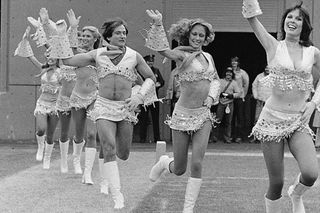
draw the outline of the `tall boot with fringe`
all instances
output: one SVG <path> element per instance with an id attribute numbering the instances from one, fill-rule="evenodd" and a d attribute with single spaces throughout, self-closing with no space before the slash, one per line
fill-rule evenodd
<path id="1" fill-rule="evenodd" d="M 91 175 L 92 170 L 96 154 L 96 148 L 90 148 L 86 147 L 85 150 L 85 167 L 82 179 L 82 183 L 92 185 L 93 183 Z"/>
<path id="2" fill-rule="evenodd" d="M 303 185 L 305 184 L 300 183 L 300 178 L 301 174 L 299 174 L 292 185 L 289 187 L 288 192 L 289 197 L 291 198 L 293 210 L 293 213 L 305 213 L 305 209 L 302 198 L 303 194 L 311 187 L 307 186 Z"/>
<path id="3" fill-rule="evenodd" d="M 185 194 L 185 198 L 184 205 L 183 213 L 193 213 L 193 210 L 197 199 L 199 194 L 201 185 L 202 183 L 202 179 L 189 177 Z"/>
<path id="4" fill-rule="evenodd" d="M 43 159 L 44 150 L 45 146 L 45 139 L 46 135 L 44 135 L 40 136 L 36 135 L 36 138 L 38 146 L 36 156 L 36 160 L 38 161 L 42 161 Z"/>
<path id="5" fill-rule="evenodd" d="M 48 169 L 50 168 L 50 164 L 51 156 L 54 144 L 55 143 L 51 144 L 48 144 L 46 141 L 45 143 L 45 147 L 43 161 L 43 169 Z"/>
<path id="6" fill-rule="evenodd" d="M 82 174 L 82 170 L 80 160 L 81 162 L 81 155 L 83 147 L 85 143 L 84 139 L 81 143 L 75 143 L 75 140 L 73 140 L 73 162 L 74 170 L 75 174 Z"/>
<path id="7" fill-rule="evenodd" d="M 281 213 L 282 211 L 282 197 L 278 198 L 280 199 L 275 200 L 271 200 L 267 198 L 266 199 L 266 195 L 265 197 L 266 213 Z"/>
<path id="8" fill-rule="evenodd" d="M 61 159 L 60 163 L 60 167 L 61 173 L 67 173 L 68 171 L 68 165 L 67 161 L 68 155 L 69 144 L 70 140 L 69 139 L 65 142 L 61 142 L 59 138 L 60 151 Z"/>
<path id="9" fill-rule="evenodd" d="M 105 194 L 109 194 L 108 186 L 108 182 L 107 177 L 104 177 L 104 160 L 103 158 L 99 158 L 99 164 L 100 180 L 100 193 Z"/>
<path id="10" fill-rule="evenodd" d="M 114 208 L 115 209 L 120 209 L 124 208 L 124 197 L 120 190 L 121 189 L 119 172 L 118 165 L 116 161 L 110 161 L 112 162 L 108 162 L 104 163 L 103 168 L 104 166 L 103 171 L 104 177 L 106 177 L 108 181 L 110 190 L 114 203 L 115 203 Z"/>

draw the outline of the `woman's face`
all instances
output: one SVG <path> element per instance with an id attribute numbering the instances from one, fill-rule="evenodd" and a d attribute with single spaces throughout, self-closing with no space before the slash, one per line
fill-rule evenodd
<path id="1" fill-rule="evenodd" d="M 192 29 L 189 36 L 189 45 L 194 48 L 197 49 L 201 48 L 203 45 L 205 41 L 206 35 L 205 27 L 201 25 L 197 24 Z"/>
<path id="2" fill-rule="evenodd" d="M 113 32 L 111 37 L 109 38 L 108 39 L 110 44 L 113 45 L 120 47 L 124 47 L 126 44 L 126 36 L 127 38 L 126 31 L 126 27 L 125 29 L 124 25 L 119 25 L 121 26 L 116 27 Z"/>
<path id="3" fill-rule="evenodd" d="M 78 46 L 85 47 L 93 47 L 94 44 L 96 40 L 93 35 L 93 33 L 89 30 L 84 30 L 81 34 L 81 36 L 79 40 L 80 40 L 80 45 Z"/>
<path id="4" fill-rule="evenodd" d="M 297 9 L 288 13 L 288 14 L 285 19 L 284 24 L 284 30 L 287 36 L 288 35 L 298 36 L 301 34 L 303 22 L 303 18 L 300 14 L 300 11 Z"/>

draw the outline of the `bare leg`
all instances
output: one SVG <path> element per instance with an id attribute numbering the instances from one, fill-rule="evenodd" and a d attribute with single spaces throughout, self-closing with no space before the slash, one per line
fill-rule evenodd
<path id="1" fill-rule="evenodd" d="M 279 142 L 275 142 L 273 141 L 271 142 L 265 142 L 261 143 L 261 146 L 263 153 L 269 177 L 269 187 L 266 196 L 267 199 L 272 200 L 276 200 L 282 197 L 282 191 L 284 180 L 284 165 L 283 161 L 284 157 L 284 143 L 283 141 Z"/>
<path id="2" fill-rule="evenodd" d="M 123 120 L 118 123 L 116 137 L 116 149 L 117 157 L 122 160 L 126 160 L 129 158 L 130 150 L 132 142 L 133 128 L 133 124 L 127 121 Z"/>
<path id="3" fill-rule="evenodd" d="M 201 129 L 196 132 L 193 136 L 192 141 L 192 149 L 191 168 L 191 177 L 196 178 L 201 178 L 202 170 L 202 163 L 208 143 L 210 133 L 212 126 L 211 121 L 207 121 Z"/>
<path id="4" fill-rule="evenodd" d="M 68 112 L 60 112 L 59 110 L 59 116 L 61 129 L 60 140 L 61 142 L 65 142 L 69 139 L 68 136 L 70 124 L 71 117 L 71 113 L 70 111 Z"/>

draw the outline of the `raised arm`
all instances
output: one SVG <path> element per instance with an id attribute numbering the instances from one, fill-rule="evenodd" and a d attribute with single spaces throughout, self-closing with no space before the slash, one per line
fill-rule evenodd
<path id="1" fill-rule="evenodd" d="M 277 46 L 278 42 L 272 35 L 267 32 L 267 31 L 258 19 L 257 16 L 261 14 L 262 14 L 259 4 L 257 0 L 243 0 L 243 9 L 242 13 L 245 19 L 246 18 L 247 19 L 257 38 L 266 51 L 268 57 L 273 55 Z"/>
<path id="2" fill-rule="evenodd" d="M 153 23 L 150 30 L 148 31 L 148 35 L 146 39 L 146 46 L 151 49 L 158 52 L 162 55 L 172 60 L 177 61 L 182 61 L 185 57 L 183 53 L 180 51 L 175 50 L 171 50 L 169 44 L 163 25 L 162 20 L 162 15 L 158 10 L 152 11 L 154 10 L 145 10 L 148 15 L 153 21 Z"/>

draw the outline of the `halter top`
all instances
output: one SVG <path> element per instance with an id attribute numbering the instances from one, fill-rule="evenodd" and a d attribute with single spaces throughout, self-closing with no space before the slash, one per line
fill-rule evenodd
<path id="1" fill-rule="evenodd" d="M 115 66 L 107 55 L 102 55 L 101 53 L 105 52 L 105 48 L 101 48 L 97 49 L 96 60 L 97 69 L 97 73 L 98 79 L 104 78 L 109 75 L 112 74 L 122 76 L 128 80 L 132 82 L 135 82 L 137 78 L 137 75 L 135 71 L 135 68 L 137 64 L 136 55 L 136 51 L 128 47 L 126 47 L 126 52 L 120 62 L 116 65 Z"/>
<path id="2" fill-rule="evenodd" d="M 285 41 L 280 41 L 276 50 L 274 58 L 270 61 L 268 65 L 270 72 L 271 73 L 260 81 L 263 85 L 285 91 L 289 90 L 296 89 L 303 91 L 314 91 L 312 73 L 312 68 L 314 63 L 314 59 L 315 47 L 311 46 L 307 47 L 303 47 L 303 54 L 301 64 L 299 67 L 294 67 L 294 64 L 289 54 Z"/>
<path id="3" fill-rule="evenodd" d="M 203 80 L 207 80 L 212 81 L 217 78 L 217 74 L 213 66 L 210 54 L 205 52 L 197 52 L 190 54 L 192 53 L 185 52 L 187 58 L 184 60 L 188 60 L 189 57 L 194 57 L 192 60 L 189 65 L 187 65 L 185 69 L 179 71 L 177 75 L 177 82 L 181 84 L 183 82 L 190 82 Z M 194 58 L 199 54 L 203 54 L 209 63 L 207 68 L 204 67 L 197 58 Z"/>
<path id="4" fill-rule="evenodd" d="M 61 86 L 60 86 L 58 77 L 60 73 L 60 69 L 58 68 L 52 73 L 51 77 L 49 74 L 48 76 L 48 72 L 45 72 L 41 77 L 41 82 L 40 91 L 44 93 L 56 94 L 59 90 Z"/>

